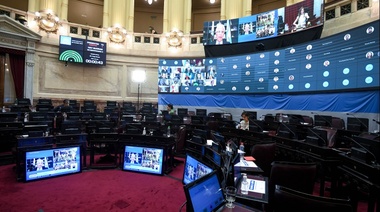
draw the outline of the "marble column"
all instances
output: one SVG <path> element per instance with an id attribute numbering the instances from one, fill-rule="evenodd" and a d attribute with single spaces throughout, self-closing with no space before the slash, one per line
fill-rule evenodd
<path id="1" fill-rule="evenodd" d="M 110 0 L 104 0 L 103 11 L 103 28 L 107 28 L 110 27 L 109 20 L 109 4 Z"/>
<path id="2" fill-rule="evenodd" d="M 234 1 L 222 0 L 221 3 L 221 20 L 238 18 L 243 17 L 243 8 L 242 10 L 243 1 Z"/>
<path id="3" fill-rule="evenodd" d="M 165 32 L 169 32 L 174 29 L 190 32 L 190 30 L 191 22 L 187 28 L 186 24 L 187 26 L 187 19 L 191 19 L 191 7 L 188 7 L 190 3 L 191 6 L 191 0 L 180 1 L 176 0 L 165 0 L 164 5 L 164 18 L 163 31 Z"/>
<path id="4" fill-rule="evenodd" d="M 67 21 L 68 15 L 68 0 L 61 0 L 60 6 L 60 10 L 59 15 L 58 17 L 62 20 L 63 20 Z"/>
<path id="5" fill-rule="evenodd" d="M 126 9 L 128 9 L 125 11 L 129 11 L 126 14 L 126 22 L 125 20 L 126 26 L 124 27 L 128 30 L 126 31 L 133 31 L 134 29 L 134 13 L 135 5 L 134 1 L 127 1 Z"/>
<path id="6" fill-rule="evenodd" d="M 39 10 L 37 10 L 36 1 L 38 0 L 29 0 L 28 3 L 28 11 L 33 13 L 37 11 Z"/>
<path id="7" fill-rule="evenodd" d="M 109 6 L 111 10 L 110 12 L 109 10 L 110 17 L 110 21 L 112 22 L 108 23 L 112 26 L 117 24 L 122 27 L 125 27 L 126 13 L 125 11 L 127 11 L 126 5 L 126 1 L 124 0 L 113 0 Z"/>
<path id="8" fill-rule="evenodd" d="M 33 82 L 34 76 L 33 78 L 34 73 L 35 57 L 35 41 L 28 41 L 27 46 L 25 60 L 24 80 L 24 96 L 25 98 L 29 98 L 32 102 L 33 98 Z"/>

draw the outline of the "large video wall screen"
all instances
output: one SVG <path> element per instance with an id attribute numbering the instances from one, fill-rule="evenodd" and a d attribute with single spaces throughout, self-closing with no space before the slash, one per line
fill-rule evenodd
<path id="1" fill-rule="evenodd" d="M 159 93 L 279 93 L 308 92 L 312 91 L 319 92 L 347 89 L 366 89 L 379 87 L 379 20 L 357 28 L 319 40 L 276 50 L 236 56 L 213 58 L 177 59 L 159 59 L 158 86 Z"/>
<path id="2" fill-rule="evenodd" d="M 262 13 L 235 19 L 211 21 L 204 23 L 203 36 L 203 45 L 219 45 L 230 44 L 254 41 L 283 35 L 303 30 L 322 25 L 323 23 L 323 0 L 306 0 L 293 5 Z"/>

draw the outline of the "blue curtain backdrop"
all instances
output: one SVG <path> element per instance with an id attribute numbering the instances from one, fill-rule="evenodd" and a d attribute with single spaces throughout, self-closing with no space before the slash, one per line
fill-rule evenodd
<path id="1" fill-rule="evenodd" d="M 317 94 L 308 94 L 292 95 L 284 94 L 262 95 L 205 95 L 183 94 L 158 94 L 158 105 L 166 105 L 170 103 L 184 107 L 212 107 L 235 108 L 249 108 L 275 110 L 302 110 L 319 111 L 346 112 L 379 113 L 379 90 L 373 90 L 375 91 L 352 92 Z"/>

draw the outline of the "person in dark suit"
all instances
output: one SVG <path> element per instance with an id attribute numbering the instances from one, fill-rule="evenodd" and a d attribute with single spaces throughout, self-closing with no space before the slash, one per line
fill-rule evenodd
<path id="1" fill-rule="evenodd" d="M 64 103 L 54 108 L 54 112 L 72 112 L 73 110 L 72 106 L 69 105 L 69 101 L 68 99 L 64 99 L 63 102 Z"/>
<path id="2" fill-rule="evenodd" d="M 219 45 L 228 44 L 228 42 L 224 40 L 225 34 L 225 27 L 222 23 L 218 23 L 216 26 L 215 33 L 215 40 L 214 45 Z"/>

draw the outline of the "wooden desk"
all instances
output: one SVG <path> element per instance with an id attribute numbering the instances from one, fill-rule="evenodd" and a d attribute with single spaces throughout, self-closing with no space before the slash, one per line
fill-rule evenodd
<path id="1" fill-rule="evenodd" d="M 88 135 L 88 143 L 90 150 L 90 157 L 89 168 L 116 168 L 120 166 L 120 164 L 121 156 L 120 158 L 119 134 L 115 133 L 93 133 Z M 102 163 L 95 164 L 95 149 L 99 147 L 99 150 L 102 146 L 103 145 L 108 145 L 108 148 L 113 147 L 113 152 L 109 149 L 106 155 L 102 158 L 106 163 Z M 119 161 L 117 160 L 119 157 Z"/>
<path id="2" fill-rule="evenodd" d="M 268 203 L 268 179 L 269 178 L 260 176 L 247 174 L 247 178 L 250 179 L 257 180 L 266 182 L 265 183 L 265 193 L 258 193 L 249 191 L 248 194 L 242 194 L 241 191 L 241 182 L 242 178 L 241 176 L 237 176 L 236 188 L 238 189 L 236 198 L 236 202 L 251 206 L 252 207 L 257 208 L 263 210 L 263 206 Z"/>
<path id="3" fill-rule="evenodd" d="M 163 147 L 164 149 L 164 173 L 167 174 L 171 172 L 174 167 L 174 152 L 173 150 L 175 146 L 175 137 L 171 136 L 172 137 L 160 136 L 156 136 L 128 134 L 120 134 L 119 137 L 120 146 L 123 146 L 127 144 L 141 144 L 154 147 Z"/>
<path id="4" fill-rule="evenodd" d="M 338 167 L 339 174 L 338 183 L 338 188 L 342 188 L 343 183 L 344 184 L 349 187 L 349 195 L 352 200 L 357 204 L 357 195 L 360 190 L 368 194 L 368 207 L 367 211 L 371 212 L 375 211 L 375 205 L 377 205 L 376 210 L 378 212 L 380 211 L 380 164 L 368 164 L 363 161 L 350 157 L 344 153 L 340 153 L 339 156 L 342 163 Z"/>

